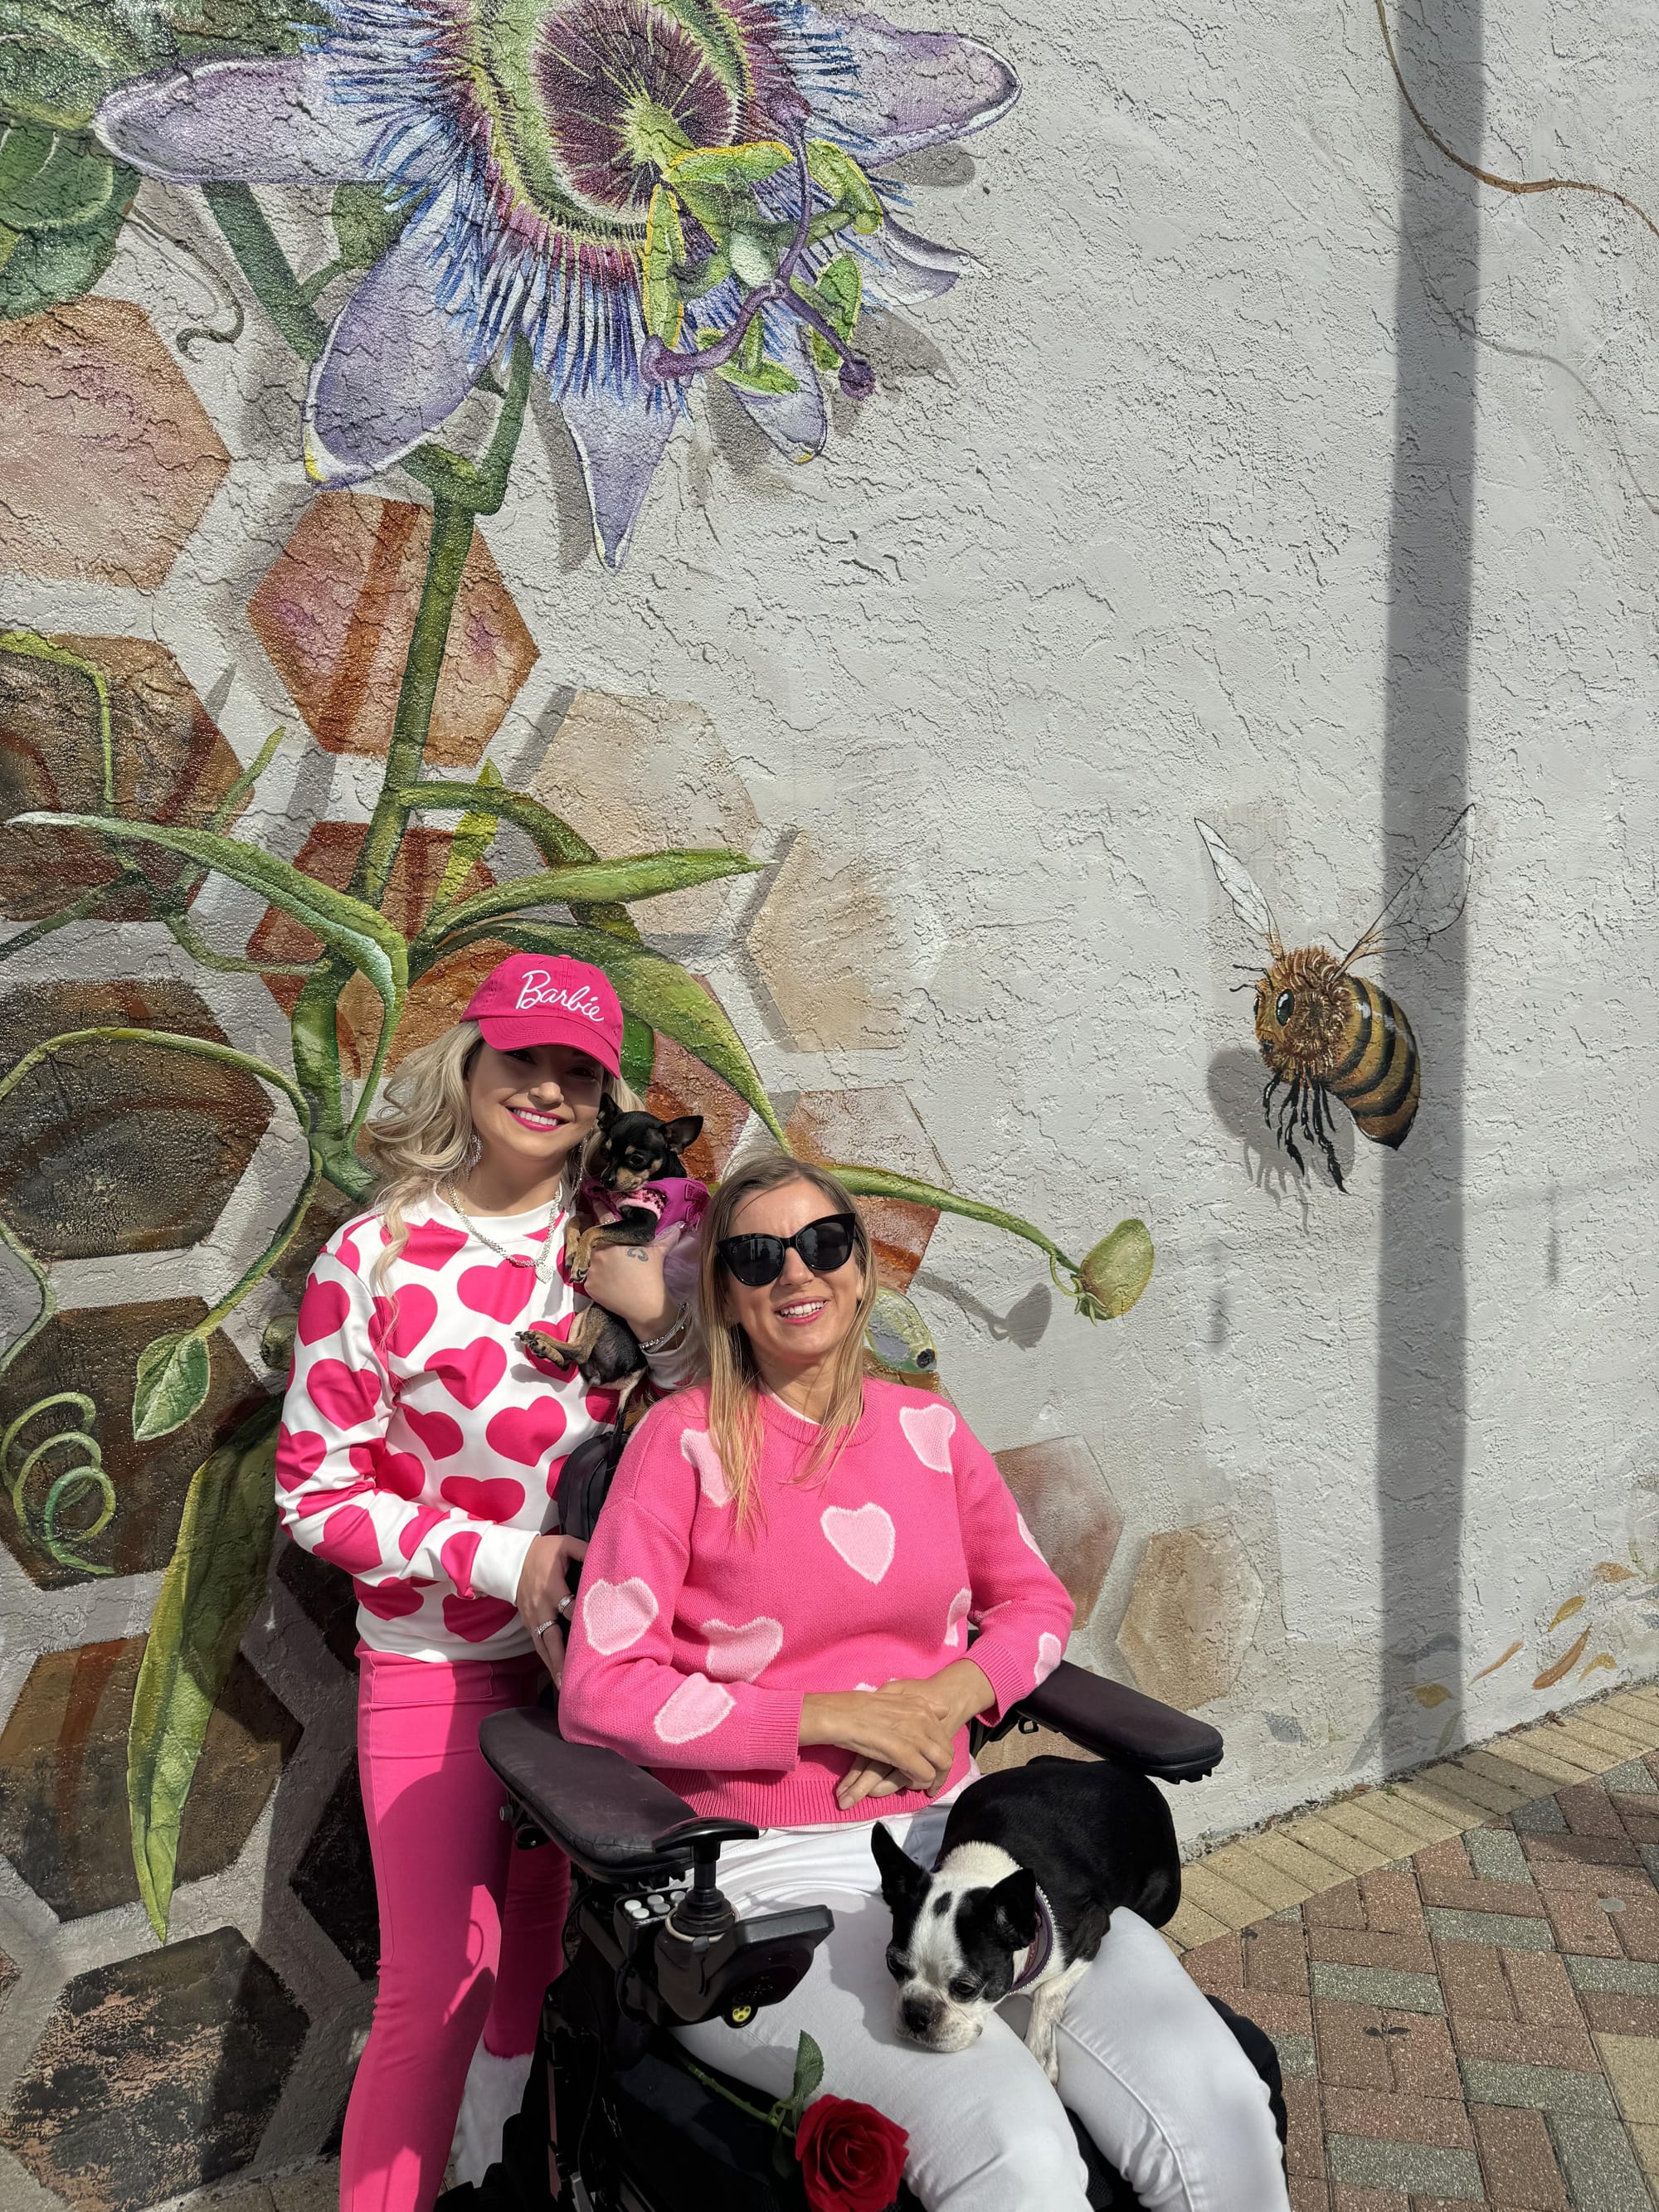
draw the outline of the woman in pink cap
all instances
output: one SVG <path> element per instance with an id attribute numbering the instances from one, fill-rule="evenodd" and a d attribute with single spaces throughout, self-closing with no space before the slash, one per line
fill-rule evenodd
<path id="1" fill-rule="evenodd" d="M 567 1560 L 584 1547 L 550 1532 L 562 1459 L 615 1413 L 612 1395 L 532 1363 L 517 1340 L 530 1327 L 566 1336 L 583 1304 L 563 1273 L 562 1231 L 580 1150 L 608 1094 L 623 1109 L 638 1103 L 620 1078 L 622 1010 L 603 972 L 570 959 L 517 956 L 492 971 L 453 1028 L 405 1061 L 368 1138 L 383 1185 L 375 1208 L 343 1226 L 319 1255 L 304 1295 L 276 1462 L 280 1516 L 294 1540 L 355 1577 L 360 1627 L 359 1764 L 379 1903 L 381 1954 L 374 2021 L 351 2089 L 341 2154 L 341 2212 L 429 2212 L 453 2144 L 464 2178 L 480 2178 L 523 2091 L 543 1993 L 557 1969 L 569 1868 L 557 1850 L 514 1851 L 496 1783 L 477 1750 L 478 1723 L 493 1710 L 531 1700 L 562 1665 Z M 584 1291 L 633 1327 L 655 1384 L 672 1389 L 692 1367 L 690 1320 L 665 1291 L 662 1245 L 597 1251 Z"/>

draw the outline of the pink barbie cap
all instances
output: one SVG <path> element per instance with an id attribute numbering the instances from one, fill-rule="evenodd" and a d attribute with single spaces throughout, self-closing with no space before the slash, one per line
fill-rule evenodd
<path id="1" fill-rule="evenodd" d="M 547 1044 L 565 1044 L 586 1053 L 613 1074 L 619 1073 L 623 1024 L 621 1006 L 610 981 L 600 969 L 571 958 L 517 955 L 500 963 L 483 981 L 465 1009 L 465 1018 L 477 1022 L 486 1042 L 495 1049 L 512 1050 Z"/>

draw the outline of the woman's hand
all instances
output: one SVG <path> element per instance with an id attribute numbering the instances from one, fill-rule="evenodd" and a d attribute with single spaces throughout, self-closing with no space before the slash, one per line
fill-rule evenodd
<path id="1" fill-rule="evenodd" d="M 995 1704 L 995 1693 L 987 1676 L 970 1659 L 954 1662 L 932 1677 L 912 1680 L 898 1680 L 870 1694 L 880 1698 L 896 1692 L 919 1694 L 953 1739 L 969 1718 Z M 851 1766 L 836 1788 L 837 1804 L 848 1811 L 866 1799 L 887 1797 L 913 1786 L 892 1764 L 863 1759 Z"/>
<path id="2" fill-rule="evenodd" d="M 581 1559 L 587 1547 L 586 1541 L 551 1533 L 534 1537 L 526 1555 L 514 1599 L 538 1654 L 556 1686 L 562 1675 L 565 1643 L 562 1607 L 569 1595 L 567 1572 L 569 1561 Z"/>
<path id="3" fill-rule="evenodd" d="M 894 1682 L 882 1691 L 810 1693 L 804 1698 L 799 1741 L 802 1747 L 830 1743 L 858 1753 L 860 1764 L 901 1777 L 895 1788 L 933 1791 L 943 1784 L 954 1761 L 953 1731 L 946 1730 L 932 1701 L 924 1693 L 927 1685 Z"/>
<path id="4" fill-rule="evenodd" d="M 642 1342 L 660 1337 L 672 1324 L 679 1310 L 667 1296 L 664 1283 L 664 1252 L 657 1243 L 647 1246 L 604 1245 L 593 1250 L 582 1290 L 589 1298 L 627 1323 Z"/>

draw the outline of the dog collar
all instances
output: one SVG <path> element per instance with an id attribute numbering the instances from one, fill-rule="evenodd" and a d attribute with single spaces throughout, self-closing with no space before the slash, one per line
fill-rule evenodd
<path id="1" fill-rule="evenodd" d="M 1009 1996 L 1022 1993 L 1034 1984 L 1048 1968 L 1054 1948 L 1056 1932 L 1052 1911 L 1043 1893 L 1038 1888 L 1036 1893 L 1037 1912 L 1037 1929 L 1024 1966 L 1010 1987 Z"/>

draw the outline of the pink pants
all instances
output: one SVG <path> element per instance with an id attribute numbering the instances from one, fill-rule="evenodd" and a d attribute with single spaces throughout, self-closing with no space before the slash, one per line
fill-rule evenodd
<path id="1" fill-rule="evenodd" d="M 533 2048 L 542 1996 L 561 1967 L 561 1939 L 568 1895 L 569 1863 L 552 1844 L 520 1850 L 501 1814 L 505 1793 L 477 1748 L 478 1724 L 489 1713 L 532 1701 L 546 1677 L 540 1661 L 433 1662 L 360 1650 L 359 1750 L 362 1787 L 377 1889 L 380 1939 L 380 1983 L 371 2031 L 350 2091 L 341 2154 L 340 2212 L 429 2212 L 441 2189 L 469 2067 L 482 2034 L 487 2050 L 506 2057 Z"/>

